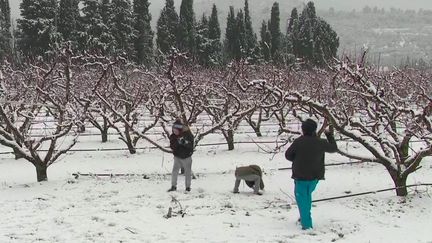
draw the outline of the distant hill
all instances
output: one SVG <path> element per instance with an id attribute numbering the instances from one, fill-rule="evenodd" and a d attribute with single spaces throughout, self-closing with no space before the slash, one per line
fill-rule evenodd
<path id="1" fill-rule="evenodd" d="M 353 9 L 357 9 L 358 10 L 363 8 L 367 6 L 390 9 L 391 8 L 399 8 L 405 10 L 409 9 L 412 10 L 427 9 L 432 10 L 432 0 L 359 0 L 316 0 L 314 1 L 319 9 L 328 9 L 332 7 L 337 10 L 341 10 L 350 11 Z"/>

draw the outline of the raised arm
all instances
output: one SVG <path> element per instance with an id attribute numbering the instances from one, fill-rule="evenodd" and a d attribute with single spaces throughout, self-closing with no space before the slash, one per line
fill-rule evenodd
<path id="1" fill-rule="evenodd" d="M 325 134 L 327 138 L 327 141 L 323 140 L 324 141 L 323 145 L 324 147 L 324 151 L 329 153 L 333 153 L 338 151 L 338 149 L 333 133 L 327 132 Z"/>

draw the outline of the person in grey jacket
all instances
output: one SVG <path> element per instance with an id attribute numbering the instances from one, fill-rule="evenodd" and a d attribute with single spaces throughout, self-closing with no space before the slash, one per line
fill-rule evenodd
<path id="1" fill-rule="evenodd" d="M 294 141 L 288 149 L 285 154 L 286 159 L 293 162 L 292 169 L 292 178 L 294 179 L 295 187 L 295 196 L 300 214 L 300 221 L 303 229 L 308 229 L 313 228 L 311 215 L 312 193 L 315 189 L 319 180 L 324 180 L 325 170 L 325 166 L 324 162 L 325 158 L 325 152 L 333 153 L 338 150 L 333 134 L 332 129 L 326 130 L 325 134 L 328 139 L 321 139 L 316 135 L 317 123 L 311 119 L 308 119 L 302 123 L 302 131 L 303 135 L 296 139 Z"/>
<path id="2" fill-rule="evenodd" d="M 248 165 L 250 166 L 237 167 L 235 171 L 235 177 L 236 179 L 234 188 L 233 192 L 235 193 L 239 193 L 239 187 L 241 180 L 244 180 L 245 182 L 248 186 L 249 187 L 254 189 L 254 193 L 258 195 L 262 195 L 262 194 L 259 190 L 263 190 L 264 188 L 264 183 L 262 179 L 262 172 L 261 168 L 257 165 Z"/>

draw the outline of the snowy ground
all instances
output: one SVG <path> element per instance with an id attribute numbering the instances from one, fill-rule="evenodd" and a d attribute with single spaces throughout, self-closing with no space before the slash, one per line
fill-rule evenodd
<path id="1" fill-rule="evenodd" d="M 315 229 L 307 232 L 300 230 L 300 226 L 296 224 L 298 213 L 293 197 L 293 184 L 290 171 L 276 169 L 291 166 L 280 153 L 272 159 L 271 155 L 260 152 L 254 144 L 237 145 L 236 151 L 229 152 L 223 147 L 199 147 L 193 158 L 193 169 L 198 178 L 192 181 L 192 193 L 184 193 L 184 177 L 179 177 L 179 191 L 172 193 L 165 192 L 170 187 L 171 155 L 155 151 L 140 151 L 135 155 L 130 155 L 126 152 L 96 152 L 74 153 L 65 157 L 48 169 L 49 182 L 36 183 L 35 168 L 24 160 L 14 161 L 11 155 L 0 155 L 0 242 L 381 242 L 432 242 L 432 234 L 430 230 L 432 214 L 432 189 L 421 188 L 411 189 L 408 198 L 397 198 L 394 192 L 389 192 L 337 200 L 314 203 L 313 214 Z M 351 166 L 327 167 L 326 180 L 320 183 L 313 197 L 317 199 L 385 188 L 393 186 L 389 176 L 382 166 L 370 164 Z M 235 166 L 258 164 L 265 170 L 265 192 L 263 196 L 253 195 L 251 190 L 242 184 L 240 194 L 232 194 Z M 142 173 L 148 175 L 148 179 L 137 177 L 93 178 L 83 177 L 76 179 L 70 175 L 75 172 L 112 173 Z M 421 169 L 409 178 L 409 183 L 432 182 L 431 171 L 432 159 L 428 158 Z M 185 210 L 185 217 L 164 218 L 170 206 L 174 206 L 174 211 L 179 211 L 178 204 L 171 203 L 172 197 L 176 198 Z M 77 147 L 93 147 L 99 144 L 98 137 L 94 137 Z M 348 161 L 337 155 L 327 155 L 327 163 Z M 113 136 L 112 142 L 104 146 L 123 147 Z"/>

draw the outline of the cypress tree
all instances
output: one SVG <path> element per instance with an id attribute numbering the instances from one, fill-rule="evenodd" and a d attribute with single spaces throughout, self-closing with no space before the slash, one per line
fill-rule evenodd
<path id="1" fill-rule="evenodd" d="M 302 13 L 302 18 L 309 19 L 313 19 L 311 20 L 317 19 L 316 11 L 315 7 L 314 2 L 310 1 L 311 2 L 308 2 Z"/>
<path id="2" fill-rule="evenodd" d="M 116 44 L 114 37 L 112 34 L 112 17 L 111 6 L 109 0 L 100 2 L 92 0 L 84 0 L 82 10 L 83 16 L 82 16 L 80 25 L 82 30 L 79 35 L 79 50 L 87 52 L 96 52 L 105 55 L 113 55 Z"/>
<path id="3" fill-rule="evenodd" d="M 337 50 L 339 46 L 339 39 L 336 33 L 327 22 L 317 17 L 315 7 L 313 2 L 309 2 L 303 10 L 301 15 L 299 18 L 298 35 L 294 27 L 293 32 L 294 50 L 295 56 L 302 58 L 310 64 L 313 65 L 324 65 L 326 61 L 336 56 Z"/>
<path id="4" fill-rule="evenodd" d="M 188 52 L 194 58 L 196 51 L 195 37 L 196 39 L 196 29 L 195 31 L 196 25 L 195 16 L 193 8 L 193 0 L 182 0 L 180 8 L 179 24 L 178 45 L 179 49 L 184 52 Z"/>
<path id="5" fill-rule="evenodd" d="M 53 48 L 59 37 L 55 24 L 56 20 L 57 6 L 57 0 L 40 0 L 36 1 L 32 0 L 23 0 L 20 6 L 22 19 L 18 19 L 18 30 L 19 28 L 18 44 L 21 51 L 25 56 L 31 56 L 44 55 Z"/>
<path id="6" fill-rule="evenodd" d="M 112 33 L 113 33 L 113 18 L 114 20 L 113 11 L 113 6 L 110 0 L 102 0 L 101 4 L 100 4 L 98 9 L 99 15 L 101 18 L 103 25 L 99 27 L 102 31 L 100 37 L 100 43 L 104 46 L 106 55 L 107 54 L 113 54 L 116 46 L 116 42 Z"/>
<path id="7" fill-rule="evenodd" d="M 107 27 L 110 27 L 112 24 L 112 17 L 113 19 L 112 12 L 112 5 L 110 1 L 111 0 L 102 0 L 99 10 L 102 21 Z"/>
<path id="8" fill-rule="evenodd" d="M 153 32 L 150 25 L 151 19 L 151 15 L 149 11 L 149 6 L 150 4 L 148 0 L 134 0 L 134 16 L 135 38 L 134 42 L 135 46 L 135 59 L 138 64 L 143 64 L 147 66 L 151 65 L 153 61 Z"/>
<path id="9" fill-rule="evenodd" d="M 218 40 L 219 42 L 221 35 L 221 31 L 219 22 L 218 17 L 218 13 L 216 5 L 214 4 L 213 6 L 211 15 L 209 21 L 209 38 L 214 40 Z"/>
<path id="10" fill-rule="evenodd" d="M 201 19 L 201 20 L 197 25 L 196 29 L 197 57 L 199 63 L 208 66 L 209 64 L 210 49 L 209 30 L 209 22 L 207 17 L 206 17 L 204 13 Z"/>
<path id="11" fill-rule="evenodd" d="M 321 66 L 325 65 L 326 61 L 330 60 L 336 56 L 339 45 L 339 39 L 336 33 L 327 22 L 319 18 L 316 25 L 314 29 L 314 33 L 316 33 L 314 42 L 315 48 L 314 50 L 313 61 L 316 65 Z"/>
<path id="12" fill-rule="evenodd" d="M 9 0 L 0 0 L 0 61 L 7 56 L 10 56 L 12 53 L 11 42 L 12 38 L 11 33 L 11 15 L 10 11 Z"/>
<path id="13" fill-rule="evenodd" d="M 10 7 L 9 0 L 0 0 L 0 23 L 2 28 L 6 28 L 10 29 L 11 25 L 11 12 Z"/>
<path id="14" fill-rule="evenodd" d="M 298 56 L 299 42 L 298 44 L 299 28 L 299 18 L 297 8 L 293 8 L 288 24 L 287 29 L 287 42 L 290 46 L 288 49 L 289 52 L 296 56 Z"/>
<path id="15" fill-rule="evenodd" d="M 245 18 L 244 23 L 245 21 L 245 31 L 246 45 L 245 50 L 247 57 L 253 58 L 254 59 L 255 58 L 253 54 L 255 47 L 256 49 L 257 43 L 257 37 L 253 30 L 252 22 L 249 9 L 249 5 L 248 0 L 245 0 L 244 12 Z"/>
<path id="16" fill-rule="evenodd" d="M 262 55 L 265 61 L 269 61 L 271 56 L 271 35 L 269 30 L 268 29 L 268 25 L 265 20 L 264 22 L 263 20 L 260 33 L 261 41 L 260 43 Z"/>
<path id="17" fill-rule="evenodd" d="M 59 8 L 58 27 L 58 31 L 61 35 L 64 41 L 75 41 L 77 37 L 77 31 L 80 18 L 78 3 L 78 0 L 60 0 Z"/>
<path id="18" fill-rule="evenodd" d="M 314 33 L 311 32 L 316 24 L 317 20 L 316 15 L 314 4 L 310 1 L 303 10 L 301 15 L 299 19 L 299 25 L 298 46 L 297 52 L 300 57 L 313 63 L 313 58 L 315 50 L 314 39 Z"/>
<path id="19" fill-rule="evenodd" d="M 208 36 L 210 43 L 209 57 L 210 57 L 209 63 L 215 65 L 220 64 L 221 60 L 221 45 L 220 41 L 221 35 L 221 31 L 219 22 L 218 17 L 218 13 L 216 5 L 214 3 L 208 25 Z"/>
<path id="20" fill-rule="evenodd" d="M 114 20 L 113 11 L 113 7 L 112 2 L 109 1 L 111 0 L 102 0 L 101 4 L 100 4 L 98 9 L 99 15 L 102 19 L 102 26 L 99 27 L 102 31 L 100 35 L 100 44 L 102 44 L 104 48 L 104 52 L 108 55 L 113 54 L 115 48 L 117 44 L 113 34 L 114 25 L 113 20 Z"/>
<path id="21" fill-rule="evenodd" d="M 225 34 L 224 48 L 225 54 L 225 58 L 229 61 L 233 59 L 234 57 L 236 37 L 236 18 L 233 6 L 230 6 L 229 11 L 227 18 L 227 24 Z"/>
<path id="22" fill-rule="evenodd" d="M 271 14 L 271 18 L 269 23 L 268 30 L 270 31 L 271 37 L 271 56 L 273 60 L 277 62 L 279 60 L 280 56 L 280 51 L 282 40 L 282 36 L 280 28 L 280 18 L 279 3 L 275 2 L 272 7 Z"/>
<path id="23" fill-rule="evenodd" d="M 299 20 L 298 12 L 297 8 L 293 8 L 291 12 L 291 13 L 287 28 L 287 34 L 292 33 L 294 31 L 296 23 L 298 26 L 298 18 Z"/>
<path id="24" fill-rule="evenodd" d="M 111 33 L 114 38 L 116 44 L 115 51 L 116 54 L 126 54 L 127 58 L 132 58 L 134 55 L 133 41 L 135 37 L 134 35 L 133 20 L 133 16 L 131 4 L 129 0 L 112 0 L 112 26 Z"/>
<path id="25" fill-rule="evenodd" d="M 234 56 L 236 60 L 239 60 L 246 57 L 246 45 L 247 47 L 246 38 L 246 32 L 244 18 L 244 14 L 242 10 L 241 10 L 237 13 L 236 24 L 236 28 L 235 30 L 237 35 L 234 50 Z"/>
<path id="26" fill-rule="evenodd" d="M 177 38 L 177 34 L 179 22 L 179 16 L 175 10 L 174 1 L 172 0 L 166 0 L 165 7 L 161 11 L 160 17 L 157 22 L 157 37 L 156 41 L 158 49 L 163 53 L 167 53 L 172 49 L 170 48 L 176 47 Z"/>

